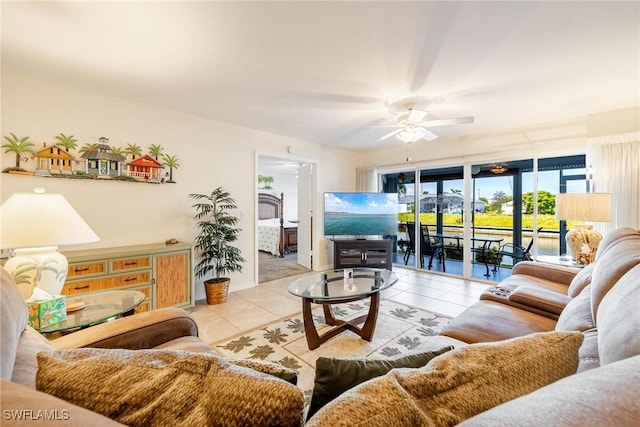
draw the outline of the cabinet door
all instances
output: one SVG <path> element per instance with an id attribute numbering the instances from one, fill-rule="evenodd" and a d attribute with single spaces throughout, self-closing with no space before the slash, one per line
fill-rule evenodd
<path id="1" fill-rule="evenodd" d="M 190 306 L 191 295 L 190 272 L 190 255 L 188 251 L 178 252 L 158 255 L 154 255 L 155 290 L 155 308 L 160 308 L 177 305 L 184 306 Z"/>

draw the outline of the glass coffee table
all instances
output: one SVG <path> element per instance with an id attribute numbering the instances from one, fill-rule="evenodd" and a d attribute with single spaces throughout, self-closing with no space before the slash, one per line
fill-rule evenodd
<path id="1" fill-rule="evenodd" d="M 309 349 L 313 350 L 331 338 L 346 330 L 352 331 L 363 339 L 368 341 L 372 339 L 376 324 L 379 306 L 380 292 L 394 285 L 398 280 L 396 274 L 389 270 L 366 268 L 354 268 L 356 269 L 335 270 L 302 277 L 294 281 L 288 289 L 291 294 L 302 298 L 304 328 Z M 351 302 L 370 298 L 370 306 L 367 314 L 347 321 L 335 318 L 331 309 L 331 305 Z M 322 304 L 326 323 L 334 327 L 320 336 L 313 321 L 311 304 Z M 364 322 L 362 327 L 358 326 Z"/>
<path id="2" fill-rule="evenodd" d="M 111 291 L 104 291 L 67 297 L 67 307 L 73 306 L 71 304 L 82 302 L 83 304 L 78 310 L 70 312 L 68 310 L 66 320 L 37 330 L 44 334 L 59 333 L 66 333 L 85 328 L 120 317 L 133 314 L 135 307 L 142 303 L 146 298 L 144 293 L 138 291 L 128 290 L 115 290 Z"/>

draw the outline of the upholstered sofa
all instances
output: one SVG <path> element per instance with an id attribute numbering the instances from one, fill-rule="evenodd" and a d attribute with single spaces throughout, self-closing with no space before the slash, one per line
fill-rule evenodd
<path id="1" fill-rule="evenodd" d="M 457 349 L 436 358 L 420 369 L 400 369 L 356 387 L 322 408 L 309 422 L 310 426 L 333 425 L 450 425 L 462 422 L 466 426 L 604 426 L 640 426 L 640 232 L 630 228 L 623 228 L 606 235 L 600 245 L 596 262 L 581 270 L 533 262 L 519 262 L 511 277 L 484 293 L 481 299 L 452 321 L 441 333 L 437 347 L 446 336 Z M 558 377 L 542 387 L 519 390 L 519 398 L 509 394 L 517 387 L 528 387 L 527 381 L 557 362 L 535 363 L 540 349 L 531 338 L 579 330 L 583 339 L 575 355 L 575 374 Z M 463 354 L 478 347 L 486 351 L 501 347 L 494 358 L 476 358 Z M 525 349 L 513 357 L 513 352 L 505 351 L 506 344 L 523 340 Z M 490 366 L 466 367 L 474 364 L 496 364 Z M 459 417 L 462 412 L 470 417 Z"/>
<path id="2" fill-rule="evenodd" d="M 620 229 L 606 236 L 601 244 L 596 262 L 580 272 L 531 263 L 520 263 L 511 278 L 497 286 L 508 291 L 497 299 L 487 295 L 452 321 L 440 337 L 433 337 L 434 351 L 449 343 L 455 348 L 433 359 L 422 368 L 395 369 L 387 374 L 360 384 L 327 404 L 305 423 L 309 426 L 453 425 L 462 422 L 465 426 L 524 425 L 636 426 L 640 424 L 640 273 L 640 233 L 631 229 Z M 156 310 L 96 326 L 49 342 L 27 326 L 21 297 L 13 291 L 10 278 L 3 272 L 1 278 L 2 408 L 4 425 L 33 425 L 38 414 L 53 415 L 60 419 L 37 421 L 65 425 L 120 425 L 96 413 L 34 389 L 37 352 L 81 347 L 122 348 L 144 353 L 150 348 L 158 350 L 189 350 L 205 356 L 211 349 L 198 338 L 196 325 L 187 313 L 174 309 Z M 207 383 L 199 383 L 195 388 L 217 395 L 223 401 L 250 400 L 249 395 L 264 383 L 273 385 L 258 392 L 267 404 L 251 404 L 244 408 L 247 412 L 294 413 L 286 421 L 294 425 L 303 423 L 301 391 L 294 386 L 272 376 L 271 366 L 227 366 L 226 362 L 221 362 L 226 381 L 207 391 Z M 40 355 L 41 366 L 52 366 L 48 377 L 39 372 L 39 383 L 57 375 L 58 387 L 66 389 L 65 375 L 73 378 L 79 356 L 45 358 Z M 537 296 L 555 307 L 533 302 L 529 307 L 530 296 L 514 303 L 507 299 L 520 286 L 557 293 L 551 296 Z M 283 425 L 286 420 L 266 417 L 252 423 L 242 418 L 238 425 Z M 238 376 L 247 383 L 228 392 L 223 387 L 232 378 L 234 383 Z M 93 371 L 96 383 L 109 381 L 104 372 Z M 211 419 L 203 424 L 225 424 Z M 563 305 L 554 318 L 557 303 Z M 123 356 L 135 361 L 129 353 Z"/>

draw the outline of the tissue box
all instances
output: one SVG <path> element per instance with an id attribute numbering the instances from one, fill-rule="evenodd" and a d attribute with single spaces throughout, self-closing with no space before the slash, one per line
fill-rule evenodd
<path id="1" fill-rule="evenodd" d="M 66 307 L 66 296 L 56 296 L 53 298 L 48 300 L 32 301 L 27 301 L 29 317 L 28 319 L 31 326 L 37 329 L 42 329 L 65 320 L 67 316 Z"/>

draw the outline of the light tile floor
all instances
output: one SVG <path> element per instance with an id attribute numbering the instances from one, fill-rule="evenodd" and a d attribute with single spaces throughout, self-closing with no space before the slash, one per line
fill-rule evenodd
<path id="1" fill-rule="evenodd" d="M 302 308 L 301 298 L 289 294 L 287 289 L 291 282 L 301 276 L 293 276 L 264 283 L 254 288 L 230 293 L 225 303 L 216 305 L 207 305 L 204 300 L 197 302 L 192 314 L 198 325 L 200 337 L 208 344 L 279 319 L 299 313 Z M 434 312 L 438 314 L 455 317 L 476 301 L 482 291 L 492 285 L 485 283 L 472 281 L 394 266 L 394 270 L 400 279 L 396 284 L 382 293 L 384 298 Z"/>

